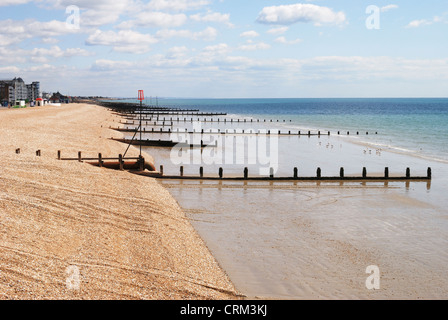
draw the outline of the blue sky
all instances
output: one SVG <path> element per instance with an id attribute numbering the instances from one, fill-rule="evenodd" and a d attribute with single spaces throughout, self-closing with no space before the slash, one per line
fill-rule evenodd
<path id="1" fill-rule="evenodd" d="M 21 76 L 26 82 L 41 81 L 42 90 L 62 92 L 73 95 L 133 96 L 142 88 L 147 96 L 174 97 L 234 98 L 295 97 L 448 97 L 448 5 L 447 1 L 381 0 L 316 0 L 312 1 L 262 0 L 96 0 L 0 0 L 0 80 Z M 371 5 L 374 10 L 366 10 Z"/>

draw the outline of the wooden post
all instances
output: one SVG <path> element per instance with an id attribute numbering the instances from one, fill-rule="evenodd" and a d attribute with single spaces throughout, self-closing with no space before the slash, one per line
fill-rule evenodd
<path id="1" fill-rule="evenodd" d="M 16 149 L 16 154 L 20 154 L 21 153 L 21 149 L 19 148 Z"/>
<path id="2" fill-rule="evenodd" d="M 427 177 L 428 179 L 432 179 L 432 169 L 429 167 L 427 170 Z"/>
<path id="3" fill-rule="evenodd" d="M 103 167 L 103 164 L 102 155 L 100 152 L 98 155 L 98 159 L 99 167 Z"/>
<path id="4" fill-rule="evenodd" d="M 296 166 L 294 169 L 294 179 L 298 179 L 298 169 Z"/>
<path id="5" fill-rule="evenodd" d="M 145 169 L 145 159 L 144 157 L 140 155 L 139 158 L 139 171 L 144 171 Z"/>
<path id="6" fill-rule="evenodd" d="M 410 168 L 407 168 L 406 171 L 406 178 L 410 178 L 411 174 L 410 172 Z"/>
<path id="7" fill-rule="evenodd" d="M 58 156 L 58 160 L 61 160 L 61 150 L 58 150 L 58 154 L 57 152 Z"/>
<path id="8" fill-rule="evenodd" d="M 385 178 L 389 178 L 389 169 L 387 166 L 385 169 Z"/>
<path id="9" fill-rule="evenodd" d="M 244 169 L 244 179 L 247 180 L 248 178 L 248 169 L 246 166 Z"/>
<path id="10" fill-rule="evenodd" d="M 124 166 L 123 157 L 121 153 L 119 156 L 119 170 L 123 171 L 124 170 Z"/>
<path id="11" fill-rule="evenodd" d="M 272 168 L 270 168 L 270 178 L 273 179 L 274 177 L 274 169 Z"/>
<path id="12" fill-rule="evenodd" d="M 345 174 L 344 169 L 342 166 L 340 169 L 340 178 L 344 178 Z"/>
<path id="13" fill-rule="evenodd" d="M 180 168 L 180 176 L 183 177 L 184 175 L 184 168 L 182 165 Z"/>
<path id="14" fill-rule="evenodd" d="M 368 177 L 367 176 L 367 170 L 364 166 L 362 176 L 364 178 Z"/>
<path id="15" fill-rule="evenodd" d="M 80 150 L 78 153 L 78 161 L 81 162 L 82 162 L 82 154 Z"/>
<path id="16" fill-rule="evenodd" d="M 36 156 L 39 156 L 40 158 L 41 154 L 41 150 L 37 150 L 36 152 Z"/>
<path id="17" fill-rule="evenodd" d="M 203 167 L 200 167 L 200 171 L 199 169 L 200 174 L 200 178 L 203 178 L 203 172 L 204 174 Z"/>
<path id="18" fill-rule="evenodd" d="M 161 175 L 163 176 L 164 174 L 164 166 L 162 165 L 160 165 L 160 172 L 159 170 L 160 174 Z"/>
<path id="19" fill-rule="evenodd" d="M 317 169 L 317 178 L 320 179 L 321 177 L 321 172 L 322 172 L 320 167 L 318 168 Z"/>
<path id="20" fill-rule="evenodd" d="M 223 167 L 219 168 L 219 178 L 222 179 L 223 177 L 223 168 L 221 168 Z"/>

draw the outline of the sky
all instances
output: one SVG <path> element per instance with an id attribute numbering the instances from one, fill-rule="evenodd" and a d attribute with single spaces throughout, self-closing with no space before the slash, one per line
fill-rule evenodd
<path id="1" fill-rule="evenodd" d="M 0 79 L 23 78 L 27 84 L 39 80 L 43 91 L 85 96 L 134 97 L 139 90 L 145 90 L 145 96 L 197 98 L 315 98 L 348 97 L 448 97 L 448 2 L 444 0 L 417 1 L 413 0 L 242 0 L 0 0 Z"/>

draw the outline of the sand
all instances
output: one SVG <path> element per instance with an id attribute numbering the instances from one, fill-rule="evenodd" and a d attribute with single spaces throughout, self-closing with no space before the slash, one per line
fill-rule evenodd
<path id="1" fill-rule="evenodd" d="M 301 175 L 310 176 L 315 174 L 317 166 L 321 167 L 324 175 L 338 175 L 340 166 L 344 167 L 347 175 L 360 175 L 364 166 L 368 169 L 368 175 L 381 175 L 386 166 L 390 168 L 391 175 L 404 175 L 406 167 L 411 168 L 412 175 L 424 175 L 428 167 L 433 168 L 433 180 L 429 184 L 425 182 L 317 182 L 191 181 L 166 180 L 162 183 L 178 201 L 205 242 L 237 288 L 249 298 L 278 299 L 446 299 L 448 295 L 448 199 L 445 194 L 448 187 L 448 164 L 384 150 L 381 154 L 365 152 L 366 146 L 342 137 L 285 137 L 280 140 L 278 176 L 291 176 L 293 166 L 297 166 Z M 366 281 L 369 276 L 366 271 L 369 266 L 377 266 L 380 271 L 380 290 L 371 290 L 366 287 Z M 167 174 L 178 172 L 178 166 L 170 164 L 169 156 L 162 150 L 154 154 L 157 161 L 164 166 Z M 223 165 L 225 174 L 233 172 L 242 174 L 243 164 Z M 205 167 L 205 173 L 217 175 L 218 165 Z M 189 173 L 198 173 L 197 168 L 189 168 Z M 250 172 L 257 174 L 254 167 Z"/>
<path id="2" fill-rule="evenodd" d="M 0 110 L 0 231 L 0 299 L 164 299 L 240 299 L 240 295 L 193 227 L 176 201 L 156 180 L 130 173 L 95 167 L 84 163 L 57 160 L 57 151 L 61 149 L 63 157 L 76 157 L 79 150 L 87 157 L 96 157 L 100 151 L 104 157 L 115 157 L 124 152 L 127 146 L 107 139 L 122 135 L 107 128 L 116 125 L 119 120 L 103 107 L 84 104 L 70 104 L 26 109 Z M 137 156 L 137 149 L 131 147 L 128 156 Z M 41 150 L 42 157 L 36 157 L 36 150 Z M 18 148 L 22 149 L 20 155 L 14 152 Z M 151 160 L 150 155 L 145 155 L 146 160 Z"/>

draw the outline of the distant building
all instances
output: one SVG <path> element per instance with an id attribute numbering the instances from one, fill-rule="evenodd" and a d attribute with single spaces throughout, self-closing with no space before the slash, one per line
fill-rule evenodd
<path id="1" fill-rule="evenodd" d="M 32 84 L 26 85 L 22 78 L 18 77 L 11 80 L 0 80 L 0 102 L 2 105 L 7 104 L 13 105 L 17 104 L 21 101 L 35 101 L 39 97 L 40 87 L 40 82 L 33 82 Z"/>
<path id="2" fill-rule="evenodd" d="M 40 82 L 33 82 L 32 84 L 26 85 L 27 89 L 27 97 L 29 101 L 36 101 L 40 96 Z"/>
<path id="3" fill-rule="evenodd" d="M 58 92 L 56 93 L 54 93 L 49 100 L 50 100 L 51 103 L 69 103 L 70 101 L 69 97 L 65 96 Z"/>

